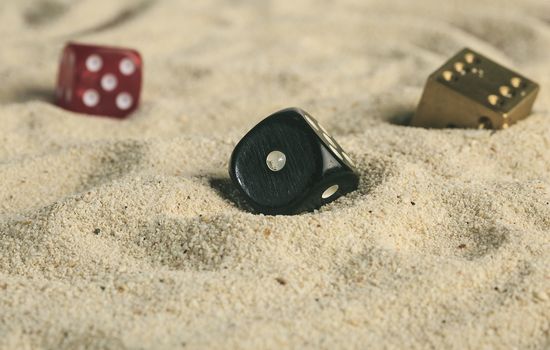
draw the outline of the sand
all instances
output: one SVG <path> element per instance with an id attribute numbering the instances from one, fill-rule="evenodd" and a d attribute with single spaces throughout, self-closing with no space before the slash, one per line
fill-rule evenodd
<path id="1" fill-rule="evenodd" d="M 262 1 L 31 1 L 0 1 L 0 349 L 263 349 L 271 348 L 320 349 L 353 348 L 516 349 L 548 349 L 550 345 L 550 4 L 546 1 Z M 323 123 L 357 162 L 362 180 L 359 190 L 311 214 L 271 217 L 250 213 L 230 182 L 227 170 L 230 152 L 245 132 L 270 113 L 289 106 L 301 106 Z M 406 126 L 406 120 L 415 110 L 427 76 L 465 45 L 518 70 L 541 84 L 541 92 L 532 116 L 506 130 L 430 130 Z M 145 59 L 145 84 L 141 109 L 125 121 L 79 115 L 57 108 L 51 103 L 60 52 L 66 40 L 135 47 Z"/>

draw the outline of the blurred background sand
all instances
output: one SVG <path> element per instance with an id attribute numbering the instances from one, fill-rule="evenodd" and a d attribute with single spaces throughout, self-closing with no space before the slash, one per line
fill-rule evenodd
<path id="1" fill-rule="evenodd" d="M 546 1 L 257 1 L 249 0 L 215 1 L 1 0 L 0 5 L 0 315 L 0 349 L 26 349 L 327 348 L 492 348 L 542 349 L 550 347 L 550 123 L 550 4 Z M 229 154 L 242 135 L 266 115 L 288 106 L 301 106 L 323 123 L 360 166 L 361 182 L 359 190 L 315 212 L 291 217 L 268 217 L 247 212 L 227 177 Z M 534 115 L 504 131 L 428 130 L 404 125 L 415 109 L 427 76 L 463 46 L 469 46 L 542 84 Z M 78 115 L 51 105 L 61 48 L 67 40 L 134 47 L 145 59 L 145 81 L 141 110 L 125 121 Z"/>

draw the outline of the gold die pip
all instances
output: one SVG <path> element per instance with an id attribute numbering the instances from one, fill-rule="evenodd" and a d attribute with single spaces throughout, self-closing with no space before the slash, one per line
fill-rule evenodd
<path id="1" fill-rule="evenodd" d="M 465 128 L 503 129 L 520 120 L 525 118 L 530 114 L 539 90 L 539 85 L 523 76 L 498 64 L 470 49 L 466 48 L 459 52 L 428 78 L 422 97 L 416 112 L 410 123 L 414 126 L 441 128 L 454 127 Z"/>

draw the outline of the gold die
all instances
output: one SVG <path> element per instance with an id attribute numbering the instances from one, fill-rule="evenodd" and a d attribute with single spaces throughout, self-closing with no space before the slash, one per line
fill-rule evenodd
<path id="1" fill-rule="evenodd" d="M 530 114 L 539 90 L 538 84 L 498 64 L 470 49 L 465 48 L 448 61 L 428 78 L 422 97 L 416 112 L 410 124 L 414 126 L 441 128 L 451 127 L 499 129 L 505 128 L 518 121 L 525 118 Z"/>

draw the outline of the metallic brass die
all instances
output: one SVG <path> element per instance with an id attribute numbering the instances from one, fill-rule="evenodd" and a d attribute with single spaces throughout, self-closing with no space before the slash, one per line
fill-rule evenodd
<path id="1" fill-rule="evenodd" d="M 455 55 L 440 68 L 429 76 L 420 102 L 416 112 L 411 121 L 412 126 L 439 128 L 457 127 L 464 128 L 503 129 L 524 118 L 530 114 L 539 90 L 539 85 L 523 76 L 500 65 L 471 49 L 465 48 Z"/>

